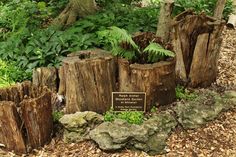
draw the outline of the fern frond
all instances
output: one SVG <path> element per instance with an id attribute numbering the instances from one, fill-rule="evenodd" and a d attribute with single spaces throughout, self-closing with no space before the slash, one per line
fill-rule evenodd
<path id="1" fill-rule="evenodd" d="M 103 38 L 106 38 L 112 45 L 113 46 L 119 46 L 120 43 L 124 42 L 132 46 L 132 48 L 139 51 L 139 48 L 132 39 L 131 35 L 129 35 L 125 29 L 122 29 L 115 26 L 113 26 L 108 29 L 110 30 L 106 30 L 98 32 L 98 35 Z"/>
<path id="2" fill-rule="evenodd" d="M 146 53 L 148 53 L 148 62 L 155 62 L 165 57 L 174 57 L 175 55 L 175 53 L 169 50 L 164 49 L 160 44 L 151 42 L 144 50 L 143 52 Z"/>

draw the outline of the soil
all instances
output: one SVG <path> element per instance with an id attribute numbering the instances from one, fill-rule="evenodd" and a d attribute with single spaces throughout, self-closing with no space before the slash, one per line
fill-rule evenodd
<path id="1" fill-rule="evenodd" d="M 178 156 L 189 157 L 206 157 L 210 156 L 219 157 L 236 157 L 236 108 L 229 111 L 223 113 L 215 120 L 200 128 L 192 130 L 184 130 L 178 127 L 173 134 L 169 137 L 168 141 L 168 145 L 166 148 L 167 154 L 155 156 L 158 157 L 174 157 Z M 24 156 L 37 157 L 148 157 L 147 153 L 129 150 L 123 150 L 119 152 L 105 152 L 99 149 L 95 143 L 90 141 L 86 141 L 81 143 L 64 143 L 58 135 L 47 145 L 41 149 L 32 151 L 32 153 Z M 236 30 L 230 30 L 225 28 L 223 35 L 223 42 L 220 55 L 219 62 L 219 71 L 218 76 L 216 82 L 208 89 L 215 90 L 221 92 L 225 90 L 236 90 Z M 5 151 L 0 149 L 0 156 L 5 157 L 16 156 L 14 153 Z"/>

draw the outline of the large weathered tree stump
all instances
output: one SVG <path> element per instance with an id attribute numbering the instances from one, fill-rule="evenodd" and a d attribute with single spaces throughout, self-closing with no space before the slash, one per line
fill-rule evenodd
<path id="1" fill-rule="evenodd" d="M 40 88 L 44 88 L 42 87 L 47 86 L 49 90 L 50 89 L 53 92 L 57 92 L 58 85 L 58 81 L 57 70 L 55 67 L 39 67 L 41 68 L 37 68 L 33 70 L 33 83 L 36 87 Z"/>
<path id="2" fill-rule="evenodd" d="M 174 101 L 175 99 L 175 60 L 173 59 L 168 60 L 170 61 L 165 61 L 152 64 L 131 64 L 125 59 L 118 59 L 119 79 L 118 77 L 119 85 L 119 91 L 124 92 L 146 92 L 146 109 L 149 110 L 151 109 L 153 105 L 161 105 L 168 104 Z"/>
<path id="3" fill-rule="evenodd" d="M 46 88 L 39 88 L 31 84 L 31 82 L 23 82 L 23 83 L 12 86 L 8 88 L 1 88 L 0 91 L 0 142 L 5 145 L 8 150 L 13 150 L 17 153 L 24 153 L 31 148 L 31 149 L 40 147 L 46 143 L 51 139 L 52 128 L 53 124 L 52 117 L 51 92 L 51 91 Z"/>
<path id="4" fill-rule="evenodd" d="M 26 152 L 26 148 L 24 138 L 22 132 L 22 127 L 21 129 L 22 122 L 18 113 L 17 114 L 17 109 L 15 103 L 10 101 L 0 101 L 0 143 L 4 144 L 8 150 L 14 150 L 19 153 L 24 153 Z"/>
<path id="5" fill-rule="evenodd" d="M 118 59 L 118 79 L 119 91 L 124 92 L 146 92 L 146 108 L 148 112 L 151 109 L 153 105 L 163 105 L 171 103 L 175 100 L 175 58 L 165 58 L 167 59 L 151 64 L 145 64 L 145 61 L 137 62 L 140 64 L 130 62 L 125 59 Z M 145 49 L 149 44 L 150 42 L 154 42 L 160 44 L 167 49 L 171 49 L 171 45 L 162 41 L 162 39 L 158 37 L 153 33 L 147 32 L 137 33 L 133 38 L 134 42 L 139 46 L 141 50 Z M 126 49 L 126 45 L 122 46 Z"/>
<path id="6" fill-rule="evenodd" d="M 116 81 L 115 76 L 116 69 L 115 64 L 115 60 L 113 56 L 106 52 L 101 50 L 90 50 L 86 51 L 82 51 L 76 54 L 72 54 L 63 60 L 62 70 L 61 68 L 60 73 L 61 78 L 64 78 L 64 83 L 59 83 L 65 87 L 59 89 L 63 89 L 66 91 L 60 90 L 60 93 L 65 93 L 66 99 L 66 113 L 73 113 L 77 111 L 94 111 L 99 113 L 103 113 L 109 109 L 111 105 L 111 95 L 114 90 L 115 92 L 115 85 Z"/>
<path id="7" fill-rule="evenodd" d="M 223 29 L 224 23 L 214 18 L 207 16 L 203 14 L 197 15 L 190 11 L 186 11 L 176 17 L 175 17 L 173 26 L 172 43 L 174 47 L 174 51 L 176 52 L 176 76 L 179 83 L 187 84 L 193 87 L 204 86 L 202 87 L 208 86 L 215 81 L 217 73 L 217 64 L 220 47 L 222 41 L 221 34 Z"/>

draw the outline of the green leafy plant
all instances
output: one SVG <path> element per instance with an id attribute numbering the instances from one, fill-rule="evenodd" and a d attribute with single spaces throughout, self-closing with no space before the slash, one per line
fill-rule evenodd
<path id="1" fill-rule="evenodd" d="M 101 31 L 98 33 L 101 38 L 105 38 L 105 41 L 107 38 L 107 43 L 110 43 L 111 47 L 111 51 L 113 55 L 122 57 L 132 61 L 137 62 L 140 60 L 145 60 L 140 57 L 146 58 L 147 55 L 147 63 L 153 63 L 162 60 L 166 57 L 174 57 L 175 55 L 172 51 L 164 49 L 159 43 L 150 42 L 150 43 L 142 52 L 140 47 L 134 42 L 130 34 L 128 34 L 126 30 L 114 26 L 107 30 Z M 122 44 L 125 44 L 129 46 L 129 49 L 122 47 Z"/>
<path id="2" fill-rule="evenodd" d="M 116 4 L 100 10 L 97 14 L 85 17 L 77 22 L 72 26 L 64 30 L 60 30 L 54 27 L 42 28 L 42 23 L 50 17 L 55 15 L 55 11 L 60 12 L 64 5 L 69 1 L 67 0 L 63 0 L 59 2 L 58 0 L 41 1 L 21 0 L 14 0 L 12 1 L 7 1 L 4 3 L 0 3 L 0 58 L 9 62 L 14 62 L 16 66 L 25 71 L 30 73 L 32 69 L 41 66 L 58 66 L 64 56 L 71 52 L 93 48 L 106 48 L 108 46 L 103 39 L 99 38 L 97 32 L 104 30 L 111 26 L 116 26 L 124 28 L 130 33 L 142 31 L 155 31 L 156 29 L 157 17 L 159 12 L 159 8 L 140 8 L 119 3 L 114 3 Z"/>
<path id="3" fill-rule="evenodd" d="M 110 122 L 115 120 L 116 119 L 122 119 L 126 121 L 131 124 L 135 124 L 139 125 L 143 123 L 144 117 L 144 116 L 143 112 L 131 111 L 115 112 L 112 110 L 108 111 L 107 111 L 104 116 L 104 121 L 110 121 Z"/>
<path id="4" fill-rule="evenodd" d="M 5 87 L 15 84 L 16 82 L 20 82 L 26 79 L 28 79 L 31 74 L 26 72 L 22 69 L 17 66 L 13 63 L 9 63 L 2 60 L 0 60 L 0 87 Z"/>
<path id="5" fill-rule="evenodd" d="M 213 16 L 214 10 L 216 8 L 217 0 L 175 0 L 174 15 L 176 15 L 188 9 L 193 9 L 196 13 L 204 12 L 208 15 Z M 226 20 L 228 18 L 229 14 L 233 12 L 233 5 L 232 0 L 227 0 L 226 3 L 223 14 L 223 16 Z"/>
<path id="6" fill-rule="evenodd" d="M 157 112 L 157 107 L 153 106 L 151 109 L 151 113 L 153 113 Z"/>
<path id="7" fill-rule="evenodd" d="M 58 122 L 60 118 L 64 115 L 64 113 L 60 111 L 55 111 L 52 113 L 53 121 L 54 122 Z"/>
<path id="8" fill-rule="evenodd" d="M 186 100 L 193 100 L 197 98 L 197 94 L 196 93 L 192 93 L 187 89 L 182 86 L 178 85 L 177 85 L 175 90 L 176 92 L 176 98 L 179 100 L 183 100 L 181 99 Z"/>

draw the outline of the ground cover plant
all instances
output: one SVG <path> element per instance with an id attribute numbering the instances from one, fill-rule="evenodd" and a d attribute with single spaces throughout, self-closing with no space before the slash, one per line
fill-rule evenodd
<path id="1" fill-rule="evenodd" d="M 95 14 L 81 19 L 73 25 L 62 30 L 57 27 L 50 26 L 50 21 L 59 14 L 59 13 L 67 3 L 67 0 L 59 1 L 55 0 L 45 1 L 17 0 L 9 1 L 8 0 L 0 2 L 0 58 L 6 61 L 13 61 L 21 68 L 30 72 L 33 68 L 41 66 L 58 66 L 60 63 L 62 58 L 71 52 L 84 49 L 88 49 L 96 47 L 101 48 L 105 48 L 109 46 L 105 41 L 98 37 L 98 32 L 107 29 L 112 26 L 116 26 L 123 29 L 132 34 L 136 32 L 155 32 L 158 20 L 159 8 L 159 1 L 152 1 L 151 5 L 147 7 L 141 8 L 137 5 L 140 1 L 138 0 L 122 1 L 114 1 L 100 0 L 96 1 L 100 7 L 100 10 Z M 214 6 L 216 0 L 201 1 L 191 2 L 183 0 L 176 0 L 174 15 L 186 9 L 191 8 L 199 12 L 199 10 L 203 10 L 208 13 L 212 13 Z M 224 14 L 226 18 L 232 10 L 232 0 L 226 2 L 227 3 Z M 149 58 L 149 61 L 153 62 L 151 58 Z"/>

